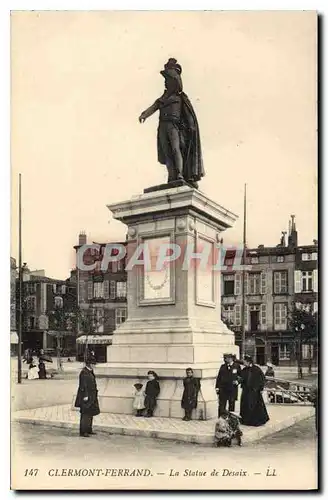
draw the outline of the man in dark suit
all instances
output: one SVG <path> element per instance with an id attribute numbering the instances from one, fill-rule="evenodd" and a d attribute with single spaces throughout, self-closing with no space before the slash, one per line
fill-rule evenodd
<path id="1" fill-rule="evenodd" d="M 224 359 L 225 363 L 221 366 L 217 376 L 216 383 L 216 391 L 219 397 L 219 407 L 218 414 L 219 418 L 226 409 L 227 401 L 228 403 L 228 410 L 234 413 L 235 409 L 235 402 L 238 398 L 238 386 L 241 374 L 241 369 L 239 364 L 234 361 L 234 356 L 231 354 L 225 354 Z"/>
<path id="2" fill-rule="evenodd" d="M 88 437 L 93 434 L 95 434 L 92 429 L 93 417 L 99 414 L 100 412 L 98 400 L 98 393 L 95 375 L 94 374 L 93 367 L 95 364 L 95 358 L 89 354 L 85 362 L 85 366 L 81 371 L 79 377 L 79 386 L 77 396 L 76 395 L 75 407 L 80 408 L 80 437 Z"/>

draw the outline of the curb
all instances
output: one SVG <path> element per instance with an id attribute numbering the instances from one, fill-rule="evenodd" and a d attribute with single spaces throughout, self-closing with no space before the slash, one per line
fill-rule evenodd
<path id="1" fill-rule="evenodd" d="M 196 434 L 169 430 L 160 430 L 158 431 L 142 429 L 129 426 L 101 425 L 94 424 L 94 430 L 105 434 L 141 437 L 174 441 L 184 443 L 207 445 L 213 445 L 214 441 L 214 419 L 213 422 L 213 433 Z M 307 412 L 301 412 L 270 424 L 270 423 L 262 427 L 254 428 L 249 428 L 244 432 L 243 443 L 247 444 L 255 442 L 272 435 L 282 430 L 290 427 L 303 420 L 306 420 L 314 415 L 313 407 L 309 407 Z M 68 429 L 79 430 L 79 422 L 69 422 L 54 420 L 45 420 L 21 416 L 12 418 L 14 422 L 58 428 L 63 428 Z"/>

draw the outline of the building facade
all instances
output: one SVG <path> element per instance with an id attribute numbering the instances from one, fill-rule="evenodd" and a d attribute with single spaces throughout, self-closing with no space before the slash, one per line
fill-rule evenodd
<path id="1" fill-rule="evenodd" d="M 37 351 L 42 348 L 54 354 L 58 346 L 56 337 L 60 337 L 60 346 L 62 355 L 74 356 L 76 347 L 76 329 L 74 328 L 77 303 L 76 283 L 72 279 L 64 280 L 60 280 L 46 277 L 44 270 L 31 271 L 26 266 L 23 270 L 22 311 L 22 351 L 28 348 L 33 349 Z M 19 284 L 17 279 L 17 301 L 18 299 Z"/>
<path id="2" fill-rule="evenodd" d="M 245 264 L 248 270 L 242 271 L 234 270 L 234 252 L 227 252 L 225 259 L 225 269 L 222 273 L 221 280 L 222 316 L 231 329 L 235 331 L 237 345 L 241 345 L 241 331 L 243 291 L 243 279 L 245 279 L 245 313 L 244 317 L 245 327 L 245 342 L 246 350 L 254 356 L 257 364 L 262 365 L 269 361 L 278 366 L 287 365 L 292 365 L 296 364 L 295 333 L 290 329 L 289 322 L 290 314 L 295 304 L 300 303 L 307 304 L 312 301 L 314 305 L 312 310 L 317 310 L 317 271 L 316 267 L 317 245 L 304 247 L 298 247 L 295 221 L 292 215 L 287 243 L 283 232 L 280 244 L 275 247 L 265 247 L 261 245 L 255 249 L 246 249 L 245 256 Z M 314 355 L 303 345 L 303 359 Z"/>
<path id="3" fill-rule="evenodd" d="M 125 269 L 125 260 L 110 263 L 105 270 L 101 270 L 101 264 L 106 243 L 100 243 L 100 251 L 91 248 L 84 252 L 83 259 L 85 264 L 95 264 L 96 268 L 92 271 L 86 271 L 79 268 L 77 259 L 75 273 L 77 277 L 78 295 L 78 303 L 81 313 L 87 315 L 92 318 L 92 326 L 88 332 L 79 330 L 80 336 L 77 342 L 78 346 L 78 357 L 82 359 L 86 340 L 89 346 L 95 353 L 98 362 L 106 362 L 107 346 L 111 345 L 113 332 L 118 326 L 126 320 L 127 316 L 127 275 Z M 82 245 L 87 245 L 87 239 L 85 233 L 79 234 L 79 244 L 74 247 L 77 253 Z"/>

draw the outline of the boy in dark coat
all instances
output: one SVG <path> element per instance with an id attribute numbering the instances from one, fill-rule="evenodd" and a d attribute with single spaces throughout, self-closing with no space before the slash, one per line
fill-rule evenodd
<path id="1" fill-rule="evenodd" d="M 239 364 L 234 361 L 232 354 L 226 354 L 224 357 L 225 363 L 221 366 L 217 376 L 216 383 L 216 391 L 219 397 L 219 405 L 218 416 L 220 417 L 223 411 L 226 410 L 226 406 L 228 401 L 228 406 L 229 412 L 235 411 L 235 402 L 238 398 L 238 386 L 241 375 L 241 369 Z"/>
<path id="2" fill-rule="evenodd" d="M 193 371 L 191 368 L 187 368 L 186 372 L 186 376 L 183 381 L 184 389 L 181 404 L 182 407 L 185 411 L 185 415 L 182 420 L 189 421 L 191 420 L 192 411 L 197 408 L 197 403 L 198 395 L 200 388 L 200 383 L 199 379 L 195 378 L 193 375 Z"/>
<path id="3" fill-rule="evenodd" d="M 144 402 L 146 413 L 145 417 L 152 417 L 156 406 L 158 397 L 160 392 L 160 388 L 157 374 L 153 371 L 148 371 L 148 379 L 145 390 L 145 398 Z"/>
<path id="4" fill-rule="evenodd" d="M 93 366 L 95 363 L 95 359 L 89 355 L 86 361 L 85 366 L 81 371 L 79 377 L 79 387 L 75 403 L 75 407 L 80 408 L 80 437 L 88 437 L 93 434 L 95 434 L 92 429 L 93 417 L 100 414 L 98 399 L 98 393 L 96 379 L 93 370 Z"/>

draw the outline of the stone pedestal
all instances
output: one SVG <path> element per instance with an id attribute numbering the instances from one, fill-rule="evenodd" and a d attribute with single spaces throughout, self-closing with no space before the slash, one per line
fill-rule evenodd
<path id="1" fill-rule="evenodd" d="M 146 269 L 140 265 L 128 270 L 128 318 L 114 333 L 112 346 L 108 346 L 107 355 L 108 364 L 106 388 L 100 396 L 101 411 L 106 412 L 131 414 L 132 410 L 133 383 L 146 381 L 148 369 L 154 370 L 159 375 L 161 390 L 155 415 L 166 417 L 182 417 L 181 400 L 183 389 L 183 379 L 187 367 L 191 367 L 196 377 L 201 378 L 201 386 L 195 418 L 206 419 L 217 417 L 217 399 L 215 389 L 215 378 L 225 352 L 239 353 L 234 343 L 234 334 L 221 322 L 221 312 L 219 259 L 221 232 L 230 227 L 237 217 L 211 200 L 199 191 L 187 185 L 145 193 L 128 201 L 108 206 L 114 217 L 128 226 L 128 260 L 130 264 L 138 255 L 152 266 Z M 160 251 L 169 256 L 174 251 L 178 252 L 182 252 L 177 260 L 156 271 L 155 265 L 161 267 L 157 257 Z M 202 266 L 199 259 L 191 258 L 193 252 L 203 254 Z M 144 248 L 140 256 L 139 248 Z"/>

